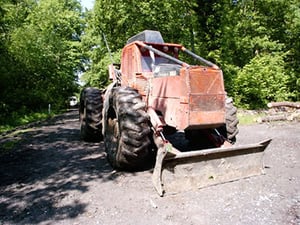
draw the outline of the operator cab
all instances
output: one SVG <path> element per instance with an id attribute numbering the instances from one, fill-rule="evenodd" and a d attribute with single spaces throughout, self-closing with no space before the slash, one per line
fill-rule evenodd
<path id="1" fill-rule="evenodd" d="M 182 66 L 179 64 L 167 58 L 160 55 L 154 53 L 154 52 L 147 49 L 142 46 L 139 46 L 140 51 L 141 55 L 141 60 L 142 72 L 152 72 L 155 77 L 172 76 L 176 76 L 180 75 L 180 70 Z M 146 30 L 128 39 L 127 44 L 137 41 L 141 41 L 150 46 L 174 58 L 178 58 L 179 46 L 172 44 L 168 44 L 164 43 L 163 39 L 160 32 L 150 30 Z"/>
<path id="2" fill-rule="evenodd" d="M 140 52 L 141 50 L 141 58 L 142 72 L 153 72 L 154 76 L 154 77 L 171 76 L 177 76 L 180 74 L 180 70 L 182 66 L 174 62 L 173 61 L 162 56 L 160 56 L 148 50 L 143 50 L 141 46 Z M 151 46 L 159 50 L 158 46 L 153 45 Z M 163 45 L 164 49 L 168 49 L 168 46 L 164 46 Z M 165 51 L 164 53 L 170 54 L 171 53 Z"/>

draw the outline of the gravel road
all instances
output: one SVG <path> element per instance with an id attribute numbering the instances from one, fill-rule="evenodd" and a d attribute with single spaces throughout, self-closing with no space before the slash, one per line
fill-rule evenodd
<path id="1" fill-rule="evenodd" d="M 265 152 L 265 175 L 258 176 L 198 190 L 163 197 L 159 197 L 153 189 L 151 181 L 151 171 L 129 173 L 113 171 L 107 162 L 105 156 L 103 143 L 84 143 L 79 140 L 79 125 L 78 116 L 76 111 L 69 112 L 31 127 L 20 129 L 0 137 L 0 152 L 9 152 L 0 157 L 0 224 L 61 224 L 142 225 L 214 225 L 218 224 L 265 225 L 289 225 L 300 224 L 300 122 L 279 122 L 241 126 L 237 144 L 244 144 L 256 142 L 269 138 L 273 138 L 272 142 Z"/>

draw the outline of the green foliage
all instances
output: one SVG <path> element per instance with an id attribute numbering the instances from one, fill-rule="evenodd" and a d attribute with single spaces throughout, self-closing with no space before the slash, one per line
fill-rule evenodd
<path id="1" fill-rule="evenodd" d="M 0 0 L 0 117 L 6 119 L 14 113 L 21 114 L 47 109 L 49 103 L 57 109 L 65 106 L 67 98 L 78 92 L 77 75 L 81 73 L 85 85 L 103 88 L 108 84 L 108 66 L 111 62 L 120 63 L 121 50 L 130 36 L 147 29 L 159 30 L 166 42 L 180 43 L 205 58 L 216 63 L 222 68 L 225 80 L 225 85 L 228 95 L 235 96 L 239 106 L 249 108 L 263 108 L 268 101 L 291 100 L 300 101 L 300 77 L 300 0 L 252 0 L 242 1 L 214 0 L 210 1 L 204 0 L 169 0 L 133 0 L 129 2 L 124 0 L 96 0 L 94 9 L 83 13 L 78 0 Z"/>
<path id="2" fill-rule="evenodd" d="M 283 38 L 286 44 L 286 48 L 290 51 L 289 52 L 287 60 L 287 65 L 291 75 L 289 85 L 290 91 L 294 93 L 294 100 L 299 101 L 300 99 L 300 91 L 299 93 L 300 87 L 300 50 L 299 52 L 300 46 L 300 2 L 297 0 L 291 0 L 291 2 L 285 9 L 286 13 L 284 16 L 285 24 L 285 28 Z"/>
<path id="3" fill-rule="evenodd" d="M 82 68 L 82 56 L 80 46 L 80 36 L 83 26 L 83 20 L 81 12 L 80 3 L 75 0 L 60 1 L 58 0 L 46 0 L 36 1 L 32 0 L 20 1 L 5 0 L 0 7 L 0 12 L 2 16 L 0 20 L 0 40 L 1 44 L 0 51 L 0 93 L 1 97 L 0 101 L 1 117 L 7 117 L 14 111 L 23 112 L 29 112 L 47 108 L 49 103 L 55 108 L 65 107 L 65 100 L 79 89 L 76 81 L 77 77 L 76 73 Z"/>
<path id="4" fill-rule="evenodd" d="M 82 75 L 81 80 L 84 82 L 85 86 L 90 86 L 102 88 L 105 88 L 109 82 L 108 65 L 112 64 L 112 62 L 117 64 L 120 63 L 120 51 L 113 53 L 111 57 L 109 53 L 103 54 L 101 58 L 97 60 L 97 58 L 96 58 L 92 61 L 97 62 L 98 60 L 98 63 L 93 63 L 91 64 L 91 68 L 87 72 Z M 94 49 L 95 52 L 98 49 Z M 112 59 L 113 61 L 110 60 Z"/>
<path id="5" fill-rule="evenodd" d="M 0 144 L 0 156 L 4 155 L 8 153 L 15 148 L 15 147 L 19 142 L 19 140 L 10 140 L 12 141 L 7 141 L 3 143 Z"/>
<path id="6" fill-rule="evenodd" d="M 132 0 L 129 5 L 127 0 L 117 0 L 113 2 L 106 0 L 99 0 L 95 2 L 94 15 L 95 28 L 99 33 L 103 32 L 106 36 L 112 51 L 122 48 L 126 42 L 128 38 L 141 31 L 146 29 L 159 30 L 168 41 L 172 42 L 184 39 L 185 40 L 190 38 L 190 30 L 193 26 L 196 18 L 193 10 L 192 9 L 195 5 L 197 1 L 188 1 L 186 0 L 182 1 L 172 0 L 168 1 L 154 0 L 138 0 Z"/>
<path id="7" fill-rule="evenodd" d="M 17 112 L 14 112 L 9 116 L 0 119 L 0 133 L 2 133 L 11 130 L 16 127 L 24 125 L 32 122 L 44 120 L 53 117 L 55 114 L 55 112 L 51 112 L 49 115 L 49 112 L 28 112 L 21 111 Z"/>
<path id="8" fill-rule="evenodd" d="M 145 29 L 159 30 L 166 41 L 180 43 L 193 50 L 202 56 L 218 64 L 222 68 L 225 80 L 225 86 L 229 95 L 236 96 L 239 106 L 249 108 L 259 108 L 264 107 L 268 101 L 276 101 L 286 99 L 299 99 L 299 65 L 295 63 L 299 60 L 299 29 L 300 19 L 299 2 L 292 0 L 286 1 L 282 0 L 230 1 L 207 1 L 203 0 L 193 1 L 160 1 L 156 0 L 146 1 L 134 1 L 129 4 L 122 0 L 112 2 L 107 0 L 97 0 L 94 10 L 90 13 L 85 38 L 92 41 L 88 55 L 92 62 L 83 77 L 87 84 L 104 87 L 107 83 L 107 66 L 111 61 L 103 37 L 105 35 L 113 55 L 117 56 L 129 37 Z"/>
<path id="9" fill-rule="evenodd" d="M 289 77 L 286 73 L 284 66 L 284 62 L 283 55 L 277 53 L 272 54 L 268 54 L 258 55 L 251 60 L 248 64 L 244 66 L 242 70 L 238 72 L 237 77 L 235 81 L 235 89 L 234 93 L 236 101 L 239 105 L 250 109 L 262 107 L 266 107 L 267 103 L 271 101 L 282 101 L 287 100 L 291 95 L 288 91 L 288 81 Z"/>
<path id="10" fill-rule="evenodd" d="M 299 62 L 299 49 L 298 43 L 300 43 L 298 26 L 299 22 L 299 1 L 268 0 L 244 1 L 231 2 L 226 0 L 209 2 L 202 1 L 198 8 L 201 27 L 213 24 L 209 28 L 200 33 L 204 36 L 200 39 L 206 48 L 207 56 L 210 60 L 215 61 L 223 70 L 225 80 L 225 84 L 228 94 L 238 97 L 237 98 L 240 107 L 252 107 L 259 108 L 264 107 L 269 100 L 277 100 L 282 99 L 299 100 L 299 87 L 297 83 L 299 79 Z M 276 84 L 259 84 L 259 80 L 264 73 L 269 73 L 276 77 L 274 82 L 284 82 Z M 258 90 L 263 85 L 263 91 Z M 261 74 L 258 76 L 254 74 Z"/>
<path id="11" fill-rule="evenodd" d="M 127 42 L 127 39 L 139 32 L 148 29 L 159 30 L 162 34 L 165 40 L 169 42 L 184 42 L 193 47 L 193 27 L 195 24 L 195 15 L 192 9 L 196 1 L 179 1 L 175 0 L 169 1 L 160 1 L 156 0 L 146 1 L 132 1 L 128 5 L 128 1 L 120 0 L 112 2 L 107 0 L 99 0 L 95 2 L 94 11 L 87 14 L 87 25 L 82 39 L 83 47 L 87 51 L 85 55 L 87 59 L 85 67 L 86 71 L 81 78 L 87 86 L 94 86 L 105 87 L 108 81 L 108 65 L 112 63 L 105 41 L 106 40 L 112 55 L 113 63 L 120 63 L 120 58 L 121 50 Z"/>

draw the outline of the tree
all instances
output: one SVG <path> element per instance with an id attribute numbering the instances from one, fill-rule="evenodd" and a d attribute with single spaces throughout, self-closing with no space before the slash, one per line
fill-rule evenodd
<path id="1" fill-rule="evenodd" d="M 288 61 L 296 55 L 287 47 L 291 44 L 287 33 L 287 23 L 286 16 L 291 15 L 290 11 L 294 1 L 256 0 L 250 0 L 246 1 L 214 1 L 216 2 L 197 1 L 203 5 L 198 5 L 200 14 L 199 23 L 204 27 L 202 43 L 206 48 L 208 58 L 220 65 L 224 72 L 226 89 L 229 95 L 234 95 L 238 98 L 240 106 L 249 108 L 249 104 L 253 107 L 265 107 L 265 102 L 271 98 L 281 98 L 284 96 L 286 100 L 294 96 L 292 89 L 296 86 L 294 69 L 289 66 Z M 272 66 L 278 66 L 274 71 L 284 71 L 284 74 L 278 72 L 276 81 L 285 80 L 282 84 L 285 87 L 279 89 L 287 93 L 286 95 L 276 91 L 277 97 L 273 96 L 261 95 L 255 98 L 247 96 L 243 96 L 245 89 L 254 91 L 255 87 L 260 87 L 261 80 L 251 77 L 255 76 L 250 69 L 253 69 L 272 72 Z M 241 77 L 246 78 L 242 81 L 246 83 L 241 83 Z M 257 98 L 263 101 L 255 102 Z M 273 63 L 281 61 L 278 65 Z M 296 64 L 294 68 L 299 68 Z M 257 74 L 262 73 L 257 70 Z M 270 76 L 275 76 L 271 72 Z M 247 82 L 247 78 L 252 81 Z M 275 90 L 270 86 L 270 90 Z"/>
<path id="2" fill-rule="evenodd" d="M 299 100 L 300 76 L 299 54 L 300 42 L 300 3 L 296 0 L 252 0 L 234 1 L 222 0 L 218 1 L 194 0 L 190 1 L 184 0 L 161 0 L 123 1 L 97 0 L 93 10 L 82 13 L 80 5 L 78 0 L 1 0 L 0 9 L 0 101 L 1 114 L 7 114 L 16 110 L 34 110 L 47 107 L 48 103 L 58 107 L 63 104 L 67 96 L 71 95 L 77 88 L 76 78 L 78 73 L 84 72 L 83 77 L 87 85 L 100 87 L 104 87 L 109 83 L 107 66 L 112 62 L 119 63 L 121 50 L 130 36 L 147 29 L 159 30 L 166 42 L 181 43 L 203 57 L 218 64 L 223 70 L 227 93 L 236 97 L 240 107 L 264 107 L 268 100 Z"/>
<path id="3" fill-rule="evenodd" d="M 0 9 L 0 97 L 0 113 L 2 117 L 8 114 L 12 111 L 14 111 L 16 106 L 19 106 L 17 98 L 14 98 L 15 93 L 17 90 L 16 83 L 23 77 L 20 75 L 25 69 L 20 65 L 19 65 L 14 56 L 9 50 L 10 45 L 12 44 L 11 39 L 11 33 L 17 28 L 22 25 L 24 21 L 30 12 L 30 9 L 36 5 L 35 1 L 29 0 L 23 1 L 1 0 Z"/>
<path id="4" fill-rule="evenodd" d="M 87 66 L 87 72 L 82 76 L 87 85 L 104 87 L 108 81 L 107 66 L 110 61 L 110 57 L 105 40 L 106 40 L 115 62 L 119 62 L 120 54 L 121 50 L 126 43 L 128 38 L 146 29 L 155 30 L 159 30 L 162 34 L 165 41 L 182 43 L 187 45 L 193 47 L 194 43 L 194 37 L 195 15 L 193 8 L 196 1 L 179 1 L 175 0 L 167 1 L 152 0 L 148 1 L 139 1 L 133 0 L 129 2 L 122 0 L 113 1 L 103 0 L 97 0 L 94 9 L 88 16 L 87 25 L 83 39 L 88 47 L 88 55 L 91 60 L 91 64 Z"/>
<path id="5" fill-rule="evenodd" d="M 3 50 L 6 54 L 8 59 L 1 58 L 0 64 L 2 69 L 1 80 L 5 80 L 5 86 L 1 91 L 1 95 L 5 96 L 2 100 L 2 105 L 9 106 L 8 110 L 17 110 L 21 108 L 28 110 L 34 110 L 47 107 L 49 103 L 58 107 L 62 106 L 67 99 L 73 92 L 77 90 L 76 77 L 76 71 L 80 70 L 81 66 L 80 37 L 83 21 L 81 15 L 81 10 L 79 2 L 75 0 L 60 1 L 58 0 L 42 0 L 38 2 L 29 1 L 7 1 L 2 7 L 4 14 L 4 24 L 7 27 L 2 28 L 5 39 L 0 39 L 4 44 Z M 10 62 L 7 67 L 6 61 Z M 13 15 L 18 15 L 15 19 Z"/>
<path id="6" fill-rule="evenodd" d="M 285 29 L 283 35 L 282 35 L 284 39 L 286 44 L 286 48 L 288 51 L 287 63 L 287 67 L 290 72 L 290 76 L 289 83 L 290 91 L 294 93 L 294 97 L 293 100 L 298 101 L 300 100 L 300 62 L 300 38 L 299 40 L 300 34 L 300 2 L 296 0 L 291 0 L 289 5 L 285 8 L 286 12 L 284 16 L 285 22 Z"/>
<path id="7" fill-rule="evenodd" d="M 284 66 L 285 64 L 283 55 L 280 53 L 265 53 L 257 55 L 247 64 L 239 71 L 235 80 L 235 90 L 234 94 L 235 98 L 237 104 L 249 109 L 258 108 L 265 106 L 270 102 L 277 101 L 282 101 L 289 98 L 291 95 L 288 90 L 288 85 L 289 77 L 286 72 Z"/>

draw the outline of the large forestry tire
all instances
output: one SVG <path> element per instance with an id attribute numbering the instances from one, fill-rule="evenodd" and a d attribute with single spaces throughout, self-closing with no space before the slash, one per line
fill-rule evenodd
<path id="1" fill-rule="evenodd" d="M 93 88 L 89 87 L 84 89 L 81 93 L 80 100 L 79 115 L 80 113 L 80 134 L 81 138 L 85 141 L 92 142 L 97 142 L 102 140 L 103 139 L 102 132 L 102 114 L 103 104 L 102 95 L 102 91 L 96 88 Z"/>
<path id="2" fill-rule="evenodd" d="M 233 101 L 232 98 L 228 98 L 227 97 L 225 106 L 226 110 L 226 127 L 221 128 L 220 131 L 227 139 L 229 141 L 233 144 L 236 142 L 236 136 L 238 133 L 239 132 L 238 129 L 237 124 L 238 126 L 239 121 L 237 117 L 237 108 L 233 105 Z"/>
<path id="3" fill-rule="evenodd" d="M 105 148 L 108 160 L 114 169 L 129 170 L 140 170 L 149 167 L 152 162 L 151 151 L 151 141 L 150 137 L 151 132 L 149 124 L 149 117 L 145 110 L 145 104 L 142 100 L 138 92 L 128 87 L 116 87 L 112 88 L 108 97 L 109 104 L 105 104 L 104 117 L 104 136 Z"/>

